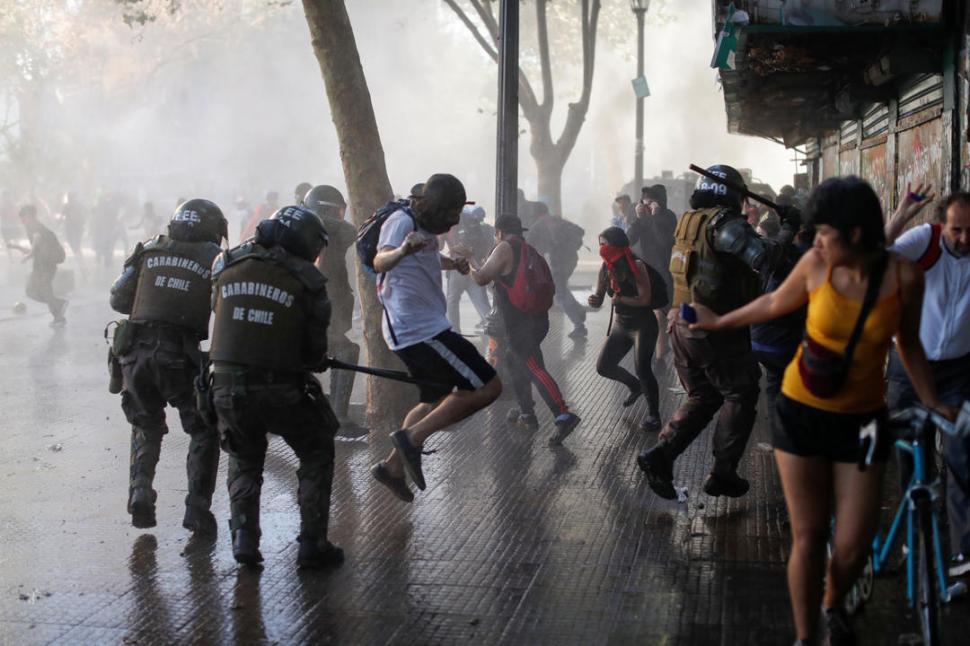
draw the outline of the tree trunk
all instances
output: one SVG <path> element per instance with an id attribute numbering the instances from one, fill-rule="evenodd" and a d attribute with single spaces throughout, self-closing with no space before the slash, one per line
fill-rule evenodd
<path id="1" fill-rule="evenodd" d="M 563 167 L 558 160 L 543 157 L 535 159 L 537 171 L 537 200 L 546 202 L 551 214 L 564 216 L 561 205 L 561 196 Z"/>
<path id="2" fill-rule="evenodd" d="M 355 223 L 359 226 L 378 208 L 391 199 L 393 195 L 385 164 L 384 154 L 367 84 L 361 64 L 352 27 L 343 0 L 302 0 L 311 36 L 311 43 L 321 70 L 339 142 L 341 159 Z M 392 430 L 399 427 L 406 412 L 416 400 L 416 393 L 413 386 L 367 377 L 367 427 L 373 430 Z M 377 297 L 373 275 L 368 273 L 357 262 L 357 282 L 362 311 L 366 359 L 367 365 L 400 369 L 402 364 L 387 347 L 381 333 L 382 307 Z"/>

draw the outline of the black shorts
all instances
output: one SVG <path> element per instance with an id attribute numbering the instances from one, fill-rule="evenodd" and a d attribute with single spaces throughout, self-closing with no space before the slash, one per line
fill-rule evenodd
<path id="1" fill-rule="evenodd" d="M 473 391 L 480 389 L 497 375 L 495 370 L 481 355 L 473 344 L 460 335 L 450 330 L 438 334 L 435 338 L 394 351 L 396 355 L 403 361 L 412 377 L 438 382 L 434 385 L 419 385 L 421 403 L 435 403 L 456 389 Z"/>
<path id="2" fill-rule="evenodd" d="M 885 409 L 865 414 L 837 413 L 821 410 L 793 400 L 783 394 L 779 394 L 776 405 L 771 413 L 773 443 L 775 449 L 803 457 L 822 457 L 834 462 L 856 463 L 861 453 L 859 438 L 860 429 L 874 419 L 878 421 L 877 444 L 874 454 L 874 461 L 883 462 L 888 458 L 891 442 L 889 435 L 883 428 L 887 413 Z"/>

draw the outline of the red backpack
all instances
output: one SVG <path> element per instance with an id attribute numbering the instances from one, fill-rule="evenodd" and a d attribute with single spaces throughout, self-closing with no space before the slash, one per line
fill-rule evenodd
<path id="1" fill-rule="evenodd" d="M 512 306 L 526 314 L 544 314 L 552 307 L 555 287 L 551 272 L 547 263 L 540 253 L 519 236 L 509 238 L 509 243 L 513 245 L 518 252 L 519 261 L 512 286 L 499 282 L 505 290 Z"/>
<path id="2" fill-rule="evenodd" d="M 942 225 L 938 224 L 931 224 L 931 238 L 927 248 L 915 263 L 925 272 L 932 268 L 942 255 L 940 242 L 942 230 Z"/>

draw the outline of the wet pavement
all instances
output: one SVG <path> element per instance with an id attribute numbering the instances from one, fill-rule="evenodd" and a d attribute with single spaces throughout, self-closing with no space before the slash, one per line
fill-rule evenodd
<path id="1" fill-rule="evenodd" d="M 294 457 L 280 440 L 271 441 L 263 491 L 263 569 L 238 568 L 230 555 L 224 457 L 214 507 L 221 529 L 215 542 L 193 541 L 180 526 L 187 438 L 171 413 L 158 472 L 158 527 L 148 533 L 131 527 L 126 512 L 128 430 L 117 396 L 108 395 L 103 326 L 112 316 L 103 290 L 84 286 L 73 295 L 66 329 L 50 330 L 48 315 L 34 302 L 23 317 L 8 309 L 22 292 L 0 257 L 0 411 L 0 644 L 302 644 L 790 644 L 793 637 L 784 572 L 789 530 L 762 412 L 740 472 L 752 481 L 752 491 L 742 499 L 710 498 L 699 491 L 711 462 L 708 430 L 678 462 L 676 484 L 687 488 L 687 502 L 666 502 L 651 494 L 635 464 L 635 455 L 656 440 L 636 430 L 644 403 L 622 410 L 623 387 L 596 376 L 595 360 L 609 312 L 591 314 L 589 342 L 566 339 L 560 313 L 544 347 L 550 370 L 584 422 L 560 449 L 546 447 L 552 421 L 540 405 L 541 430 L 533 435 L 503 423 L 512 401 L 504 399 L 431 443 L 439 452 L 424 459 L 428 489 L 407 506 L 370 478 L 367 468 L 389 449 L 387 437 L 338 442 L 331 539 L 347 551 L 345 565 L 329 573 L 296 570 L 298 519 Z M 877 579 L 875 597 L 855 622 L 863 644 L 911 643 L 915 625 L 901 598 L 902 577 Z M 970 605 L 964 598 L 948 610 L 946 621 L 954 644 L 970 629 Z M 661 377 L 665 419 L 681 397 L 668 375 Z"/>

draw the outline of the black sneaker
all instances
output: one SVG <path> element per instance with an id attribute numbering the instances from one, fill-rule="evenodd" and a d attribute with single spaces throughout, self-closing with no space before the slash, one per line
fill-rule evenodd
<path id="1" fill-rule="evenodd" d="M 853 646 L 857 643 L 855 634 L 850 623 L 847 612 L 843 606 L 840 604 L 832 608 L 823 609 L 827 633 L 827 639 L 825 643 L 829 646 Z"/>
<path id="2" fill-rule="evenodd" d="M 645 432 L 654 432 L 659 431 L 662 427 L 662 423 L 658 415 L 654 413 L 647 415 L 641 424 L 640 429 Z"/>
<path id="3" fill-rule="evenodd" d="M 140 529 L 144 529 L 156 527 L 155 502 L 156 494 L 150 489 L 146 487 L 136 487 L 130 494 L 128 505 L 128 511 L 131 515 L 131 521 L 133 526 Z"/>
<path id="4" fill-rule="evenodd" d="M 632 406 L 642 394 L 642 390 L 631 390 L 627 398 L 623 401 L 622 406 L 625 408 Z"/>
<path id="5" fill-rule="evenodd" d="M 375 480 L 387 487 L 397 497 L 403 501 L 409 503 L 414 500 L 414 495 L 403 477 L 398 478 L 393 476 L 387 468 L 384 462 L 379 462 L 372 467 L 370 471 Z"/>
<path id="6" fill-rule="evenodd" d="M 746 479 L 742 478 L 735 473 L 730 476 L 726 476 L 714 473 L 712 473 L 707 476 L 703 486 L 703 491 L 707 494 L 715 497 L 723 495 L 736 498 L 744 495 L 750 490 L 750 484 Z"/>
<path id="7" fill-rule="evenodd" d="M 673 484 L 672 462 L 667 458 L 659 446 L 655 447 L 639 455 L 637 461 L 639 467 L 646 475 L 650 488 L 659 496 L 668 500 L 677 500 L 677 494 Z"/>
<path id="8" fill-rule="evenodd" d="M 555 423 L 556 430 L 547 443 L 551 446 L 561 445 L 565 438 L 569 436 L 575 429 L 581 421 L 581 418 L 572 412 L 568 412 L 557 416 Z"/>
<path id="9" fill-rule="evenodd" d="M 239 563 L 244 565 L 255 566 L 264 560 L 259 550 L 259 537 L 257 533 L 241 529 L 232 531 L 232 547 L 234 559 Z"/>
<path id="10" fill-rule="evenodd" d="M 539 423 L 537 417 L 533 414 L 520 414 L 515 422 L 516 426 L 524 430 L 529 430 L 533 431 L 539 429 Z"/>
<path id="11" fill-rule="evenodd" d="M 298 540 L 300 544 L 297 560 L 299 568 L 313 569 L 339 566 L 344 560 L 344 551 L 327 540 L 321 548 L 315 538 L 300 536 Z"/>
<path id="12" fill-rule="evenodd" d="M 217 524 L 214 516 L 211 511 L 194 506 L 187 506 L 185 512 L 182 523 L 184 528 L 201 535 L 213 536 L 217 534 Z"/>
<path id="13" fill-rule="evenodd" d="M 406 471 L 418 488 L 422 491 L 426 489 L 426 485 L 421 466 L 422 454 L 421 448 L 414 446 L 405 430 L 400 430 L 391 434 L 391 438 L 392 442 L 403 458 L 404 466 Z"/>

